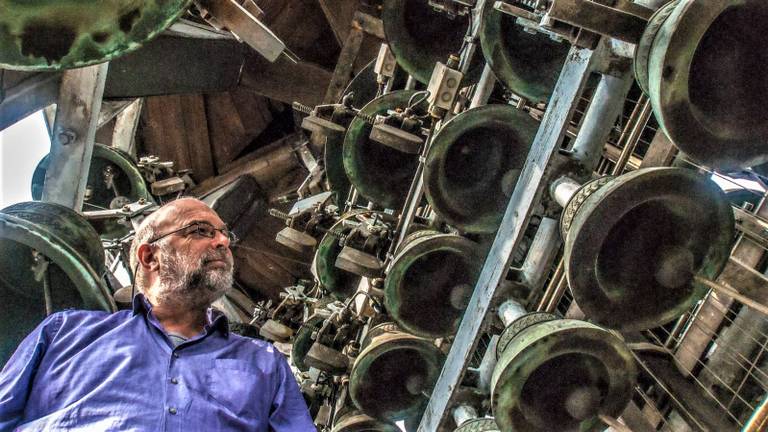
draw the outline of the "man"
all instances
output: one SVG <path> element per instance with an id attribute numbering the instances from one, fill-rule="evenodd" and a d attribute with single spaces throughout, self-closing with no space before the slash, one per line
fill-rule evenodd
<path id="1" fill-rule="evenodd" d="M 0 431 L 83 430 L 210 431 L 233 430 L 266 431 L 316 431 L 285 358 L 268 343 L 229 333 L 226 318 L 208 306 L 232 286 L 231 234 L 216 213 L 198 199 L 184 198 L 165 205 L 146 219 L 137 231 L 132 247 L 131 266 L 136 274 L 138 294 L 134 297 L 132 310 L 113 314 L 89 311 L 68 311 L 52 314 L 23 341 L 0 375 Z"/>

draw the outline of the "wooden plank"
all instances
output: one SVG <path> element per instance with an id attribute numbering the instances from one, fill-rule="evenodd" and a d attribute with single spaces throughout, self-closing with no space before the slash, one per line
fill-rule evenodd
<path id="1" fill-rule="evenodd" d="M 325 104 L 338 102 L 343 94 L 343 92 L 353 77 L 354 68 L 364 37 L 364 32 L 357 26 L 353 26 L 350 31 L 339 56 L 334 72 L 323 100 Z"/>
<path id="2" fill-rule="evenodd" d="M 272 64 L 260 58 L 251 56 L 246 61 L 241 83 L 243 87 L 268 98 L 288 104 L 299 102 L 305 105 L 313 106 L 321 104 L 332 76 L 331 72 L 318 65 L 306 62 L 293 63 L 282 57 Z"/>
<path id="3" fill-rule="evenodd" d="M 112 137 L 112 145 L 117 148 L 135 157 L 136 156 L 135 137 L 144 103 L 143 98 L 139 98 L 132 101 L 127 108 L 116 117 Z"/>
<path id="4" fill-rule="evenodd" d="M 143 127 L 142 132 L 145 152 L 156 155 L 162 159 L 174 161 L 176 170 L 189 169 L 193 171 L 192 177 L 199 182 L 211 177 L 214 173 L 204 101 L 202 95 L 171 95 L 165 96 L 148 97 L 145 101 L 146 108 L 142 116 Z"/>
<path id="5" fill-rule="evenodd" d="M 485 319 L 498 288 L 508 272 L 512 254 L 522 239 L 532 210 L 545 187 L 544 174 L 559 146 L 561 140 L 567 129 L 572 108 L 578 103 L 581 92 L 593 66 L 593 59 L 599 56 L 588 50 L 572 48 L 553 93 L 548 107 L 525 163 L 516 187 L 511 197 L 501 224 L 482 270 L 452 346 L 418 429 L 419 432 L 435 432 L 450 415 L 450 402 L 459 387 L 466 368 L 476 347 Z"/>
<path id="6" fill-rule="evenodd" d="M 96 132 L 108 67 L 108 62 L 103 64 L 70 70 L 64 72 L 58 98 L 57 112 L 53 130 L 49 165 L 45 175 L 42 200 L 63 205 L 80 212 L 82 207 Z"/>
<path id="7" fill-rule="evenodd" d="M 640 168 L 666 166 L 670 166 L 678 152 L 677 147 L 671 141 L 661 127 L 659 127 L 640 165 Z"/>
<path id="8" fill-rule="evenodd" d="M 340 46 L 342 46 L 349 32 L 351 22 L 360 3 L 360 0 L 317 0 Z"/>
<path id="9" fill-rule="evenodd" d="M 238 113 L 230 93 L 207 94 L 204 98 L 208 122 L 209 133 L 212 149 L 214 166 L 219 167 L 233 160 L 247 144 L 247 136 L 243 122 Z"/>

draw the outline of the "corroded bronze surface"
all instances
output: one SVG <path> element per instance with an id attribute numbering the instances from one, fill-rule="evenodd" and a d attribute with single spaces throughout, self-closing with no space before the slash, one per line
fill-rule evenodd
<path id="1" fill-rule="evenodd" d="M 52 0 L 27 1 L 19 0 L 1 0 L 0 5 L 0 68 L 25 70 L 55 70 L 80 67 L 109 60 L 136 49 L 165 29 L 186 10 L 191 0 L 104 0 L 98 1 Z"/>
<path id="2" fill-rule="evenodd" d="M 449 223 L 464 231 L 476 233 L 494 233 L 501 221 L 509 197 L 513 191 L 538 127 L 537 122 L 527 114 L 508 105 L 488 105 L 467 111 L 455 117 L 445 124 L 435 136 L 428 153 L 424 174 L 425 194 L 435 211 Z"/>
<path id="3" fill-rule="evenodd" d="M 402 328 L 417 335 L 427 337 L 443 337 L 455 333 L 470 297 L 480 271 L 482 261 L 476 243 L 457 235 L 436 233 L 431 231 L 421 231 L 410 235 L 410 239 L 406 238 L 407 243 L 396 255 L 390 270 L 385 280 L 385 302 L 388 312 Z"/>
<path id="4" fill-rule="evenodd" d="M 0 364 L 4 364 L 17 345 L 46 315 L 46 303 L 44 293 L 44 286 L 46 278 L 51 292 L 50 306 L 52 311 L 71 308 L 113 311 L 117 309 L 100 275 L 104 272 L 104 253 L 97 233 L 82 217 L 68 208 L 55 204 L 36 202 L 27 202 L 13 205 L 0 211 L 0 263 L 0 299 L 6 316 L 0 322 L 0 331 L 4 335 L 0 347 Z M 36 276 L 34 269 L 42 269 L 35 261 L 33 251 L 40 253 L 49 263 L 45 272 L 39 271 Z"/>
<path id="5" fill-rule="evenodd" d="M 764 78 L 768 73 L 768 47 L 765 36 L 768 32 L 768 3 L 761 0 L 747 0 L 736 2 L 725 0 L 677 0 L 660 9 L 652 18 L 638 46 L 635 62 L 635 72 L 639 83 L 650 97 L 656 118 L 674 143 L 691 158 L 706 165 L 723 169 L 753 166 L 768 161 L 768 112 L 763 108 L 768 92 L 768 84 Z"/>
<path id="6" fill-rule="evenodd" d="M 420 414 L 439 375 L 444 357 L 431 340 L 421 338 L 396 330 L 389 329 L 371 338 L 355 361 L 350 377 L 349 395 L 360 410 L 377 419 L 392 421 L 411 418 Z"/>
<path id="7" fill-rule="evenodd" d="M 542 322 L 525 328 L 508 344 L 494 370 L 491 385 L 493 412 L 500 429 L 506 431 L 546 432 L 558 430 L 596 431 L 605 428 L 596 416 L 603 414 L 618 416 L 629 401 L 633 390 L 636 370 L 632 355 L 621 339 L 611 332 L 586 322 L 565 319 Z"/>
<path id="8" fill-rule="evenodd" d="M 692 170 L 677 168 L 650 168 L 636 171 L 614 179 L 587 197 L 578 207 L 565 241 L 565 268 L 569 285 L 576 301 L 589 319 L 602 325 L 623 330 L 635 330 L 651 328 L 672 320 L 687 310 L 707 292 L 707 287 L 692 281 L 695 274 L 712 280 L 720 273 L 728 258 L 734 233 L 734 218 L 727 197 L 714 182 Z"/>

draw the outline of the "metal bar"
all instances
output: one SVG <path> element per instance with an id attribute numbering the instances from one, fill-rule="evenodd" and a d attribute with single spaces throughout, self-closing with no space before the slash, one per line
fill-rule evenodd
<path id="1" fill-rule="evenodd" d="M 626 97 L 634 81 L 634 77 L 630 68 L 619 76 L 602 75 L 600 81 L 584 118 L 578 134 L 572 146 L 572 151 L 575 158 L 580 161 L 582 165 L 591 171 L 595 168 L 603 152 L 603 148 L 618 117 L 622 113 Z"/>
<path id="2" fill-rule="evenodd" d="M 487 62 L 484 67 L 479 81 L 475 88 L 470 105 L 470 109 L 480 106 L 486 105 L 496 83 L 496 77 Z"/>
<path id="3" fill-rule="evenodd" d="M 571 111 L 578 102 L 584 84 L 593 68 L 594 52 L 573 47 L 570 52 L 554 91 L 541 125 L 535 138 L 495 239 L 484 265 L 454 342 L 418 429 L 419 432 L 435 432 L 449 413 L 450 402 L 459 386 L 464 372 L 476 347 L 483 324 L 499 285 L 507 274 L 512 253 L 519 245 L 532 210 L 545 187 L 542 183 L 544 173 L 558 149 L 569 123 Z"/>
<path id="4" fill-rule="evenodd" d="M 546 280 L 547 272 L 552 266 L 558 250 L 561 244 L 559 229 L 559 223 L 556 219 L 544 217 L 540 223 L 528 253 L 521 267 L 521 279 L 532 292 L 538 292 L 543 286 Z"/>
<path id="5" fill-rule="evenodd" d="M 0 104 L 0 130 L 3 130 L 31 114 L 52 104 L 55 104 L 57 99 L 62 75 L 61 73 L 37 73 L 32 75 L 12 87 L 5 89 L 5 97 Z"/>
<path id="6" fill-rule="evenodd" d="M 638 143 L 643 130 L 652 113 L 650 98 L 649 100 L 646 95 L 642 95 L 638 104 L 632 114 L 632 123 L 627 123 L 632 125 L 631 131 L 625 142 L 620 155 L 612 171 L 612 175 L 619 175 L 623 172 L 625 167 L 630 159 Z"/>
<path id="7" fill-rule="evenodd" d="M 61 204 L 80 212 L 82 207 L 90 162 L 108 67 L 108 63 L 64 71 L 59 95 L 50 155 L 50 164 L 46 172 L 42 200 Z"/>

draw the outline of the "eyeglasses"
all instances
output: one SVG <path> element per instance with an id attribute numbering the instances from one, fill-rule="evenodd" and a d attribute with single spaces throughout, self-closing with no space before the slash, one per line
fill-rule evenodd
<path id="1" fill-rule="evenodd" d="M 155 238 L 149 241 L 148 244 L 154 243 L 173 234 L 180 233 L 184 236 L 196 235 L 201 237 L 210 238 L 214 238 L 217 231 L 220 232 L 229 239 L 230 244 L 234 244 L 239 240 L 235 234 L 226 227 L 222 228 L 216 228 L 210 224 L 202 222 L 195 222 Z"/>

